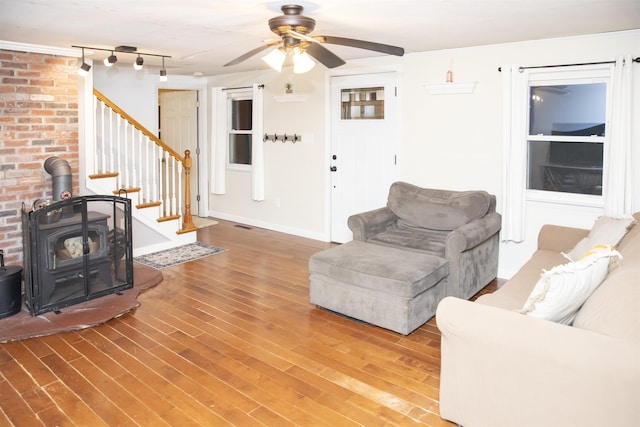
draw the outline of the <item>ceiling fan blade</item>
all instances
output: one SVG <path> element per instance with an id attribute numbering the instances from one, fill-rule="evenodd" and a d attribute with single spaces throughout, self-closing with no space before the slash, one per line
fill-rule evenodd
<path id="1" fill-rule="evenodd" d="M 404 48 L 390 45 L 367 41 L 333 36 L 313 36 L 313 38 L 322 43 L 335 44 L 359 48 L 399 56 L 404 56 Z"/>
<path id="2" fill-rule="evenodd" d="M 277 42 L 272 42 L 258 47 L 246 53 L 231 61 L 224 65 L 225 67 L 235 65 L 240 63 L 255 55 L 264 50 L 272 46 L 276 45 L 280 43 L 279 39 Z"/>
<path id="3" fill-rule="evenodd" d="M 336 55 L 318 43 L 311 43 L 305 49 L 307 53 L 316 59 L 328 68 L 334 68 L 345 64 L 346 62 Z"/>

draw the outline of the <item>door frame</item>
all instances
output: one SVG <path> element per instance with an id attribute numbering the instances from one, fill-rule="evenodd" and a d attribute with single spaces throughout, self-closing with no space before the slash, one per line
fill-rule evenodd
<path id="1" fill-rule="evenodd" d="M 398 138 L 397 147 L 397 177 L 401 178 L 402 156 L 403 152 L 402 123 L 402 77 L 400 65 L 360 66 L 347 64 L 340 69 L 329 69 L 325 74 L 325 130 L 324 171 L 324 228 L 323 239 L 328 242 L 331 241 L 331 174 L 330 169 L 332 140 L 331 123 L 331 77 L 349 76 L 365 74 L 374 74 L 390 72 L 395 72 L 397 77 L 397 86 L 398 90 L 397 97 L 397 134 Z"/>
<path id="2" fill-rule="evenodd" d="M 209 216 L 209 182 L 207 174 L 208 166 L 207 162 L 209 158 L 208 129 L 207 114 L 209 102 L 206 79 L 192 77 L 182 78 L 176 76 L 170 76 L 168 82 L 156 82 L 154 88 L 156 100 L 159 100 L 159 90 L 190 90 L 198 92 L 198 100 L 199 104 L 197 116 L 198 122 L 198 146 L 200 150 L 199 154 L 192 153 L 193 162 L 197 162 L 197 169 L 199 173 L 198 179 L 198 183 L 200 190 L 200 199 L 198 203 L 197 210 L 201 216 Z M 158 121 L 157 125 L 158 129 L 160 125 Z"/>

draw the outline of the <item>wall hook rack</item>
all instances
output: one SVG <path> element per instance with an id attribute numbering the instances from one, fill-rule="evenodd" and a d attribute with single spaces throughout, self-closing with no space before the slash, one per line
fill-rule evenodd
<path id="1" fill-rule="evenodd" d="M 279 135 L 281 134 L 266 134 L 265 132 L 263 139 L 264 142 L 268 141 L 277 142 L 275 141 L 280 141 L 284 143 L 287 142 L 294 142 L 292 143 L 298 142 L 302 140 L 302 136 L 300 135 L 295 134 L 291 135 L 287 135 L 286 133 Z"/>

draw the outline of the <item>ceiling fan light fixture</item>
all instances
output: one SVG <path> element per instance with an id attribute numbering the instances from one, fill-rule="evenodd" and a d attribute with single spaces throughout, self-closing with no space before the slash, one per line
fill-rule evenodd
<path id="1" fill-rule="evenodd" d="M 275 70 L 281 72 L 282 67 L 286 57 L 286 53 L 280 48 L 276 48 L 262 58 L 262 60 Z"/>
<path id="2" fill-rule="evenodd" d="M 144 60 L 142 56 L 138 55 L 134 64 L 133 67 L 136 70 L 142 70 L 143 66 Z"/>
<path id="3" fill-rule="evenodd" d="M 298 74 L 307 72 L 314 68 L 315 62 L 306 52 L 302 50 L 298 47 L 294 48 L 293 57 L 294 66 L 293 71 Z"/>
<path id="4" fill-rule="evenodd" d="M 112 51 L 110 56 L 106 57 L 104 60 L 104 65 L 108 67 L 110 67 L 114 65 L 117 61 L 117 56 L 114 55 L 113 51 Z"/>

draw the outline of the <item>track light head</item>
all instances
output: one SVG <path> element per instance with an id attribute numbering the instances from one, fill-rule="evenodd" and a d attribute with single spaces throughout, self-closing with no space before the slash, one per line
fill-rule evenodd
<path id="1" fill-rule="evenodd" d="M 143 66 L 144 60 L 142 56 L 138 55 L 138 57 L 137 57 L 133 67 L 134 67 L 135 70 L 142 70 Z"/>
<path id="2" fill-rule="evenodd" d="M 88 75 L 89 70 L 91 69 L 91 65 L 90 65 L 85 62 L 84 51 L 84 47 L 82 50 L 82 63 L 77 72 L 80 76 L 84 77 Z"/>
<path id="3" fill-rule="evenodd" d="M 165 69 L 161 69 L 163 70 L 160 70 L 160 81 L 164 82 L 167 81 L 167 73 Z"/>
<path id="4" fill-rule="evenodd" d="M 113 54 L 115 53 L 111 52 L 111 55 L 104 59 L 104 65 L 108 67 L 110 67 L 117 62 L 117 57 Z"/>
<path id="5" fill-rule="evenodd" d="M 77 72 L 78 72 L 79 75 L 83 77 L 87 76 L 90 69 L 91 69 L 91 65 L 90 65 L 83 61 L 82 65 L 80 67 Z"/>

